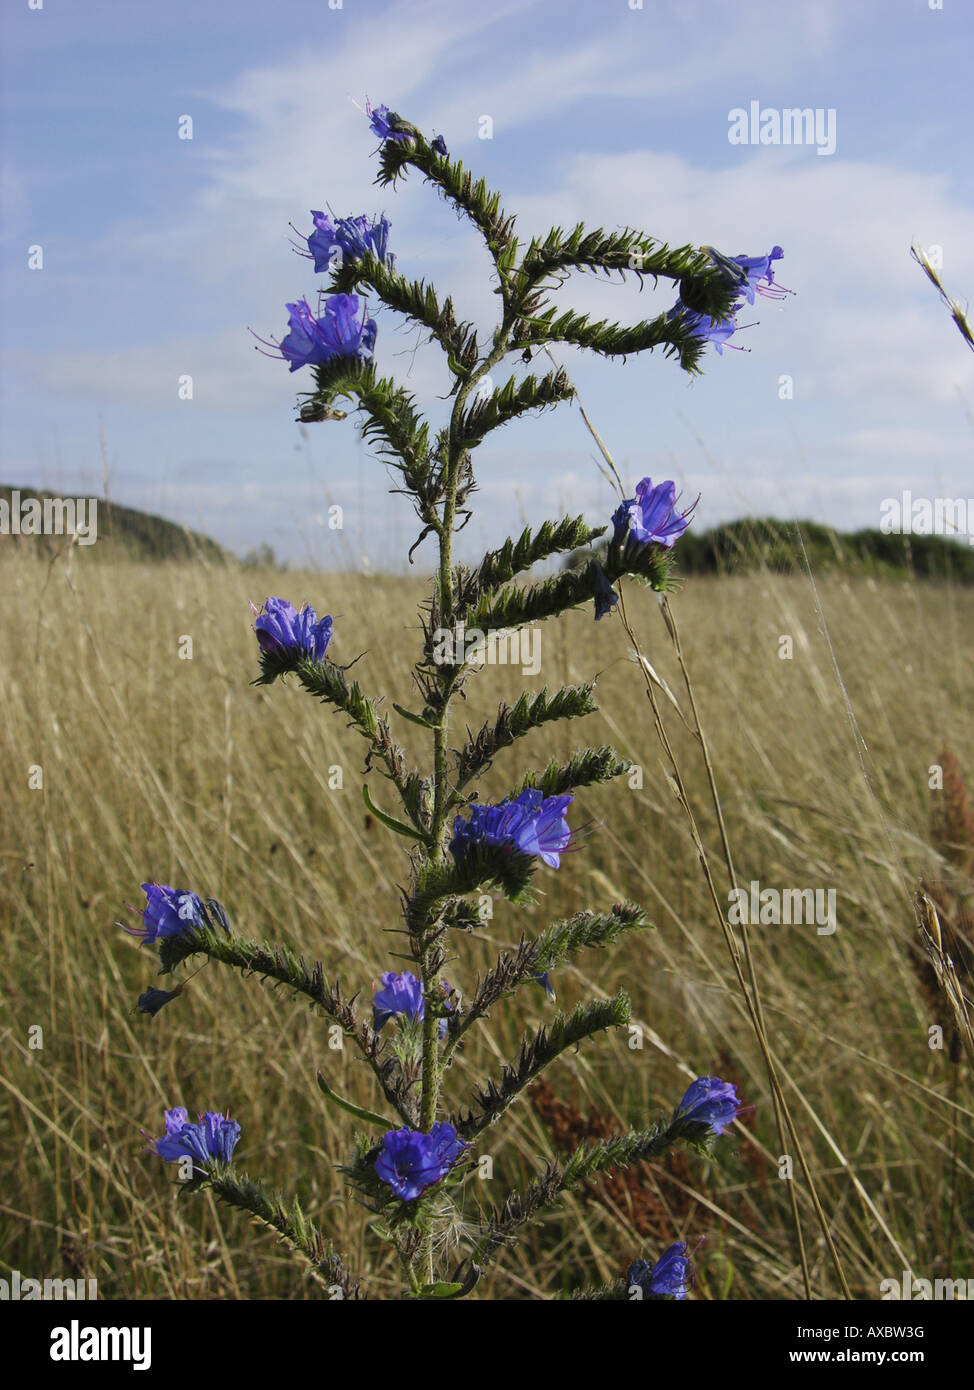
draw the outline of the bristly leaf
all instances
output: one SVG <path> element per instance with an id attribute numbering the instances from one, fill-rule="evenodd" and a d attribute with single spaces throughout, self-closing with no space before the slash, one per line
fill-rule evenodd
<path id="1" fill-rule="evenodd" d="M 487 553 L 477 569 L 470 571 L 458 566 L 453 580 L 456 592 L 455 611 L 458 618 L 466 617 L 473 603 L 483 595 L 487 595 L 542 560 L 559 553 L 569 553 L 583 548 L 605 533 L 606 527 L 591 528 L 581 516 L 555 522 L 548 520 L 536 531 L 527 526 L 518 540 L 507 539 L 499 549 Z"/>
<path id="2" fill-rule="evenodd" d="M 408 771 L 404 751 L 393 739 L 388 720 L 379 715 L 375 701 L 364 695 L 357 681 L 348 682 L 343 668 L 327 660 L 319 662 L 296 649 L 287 648 L 275 653 L 264 651 L 260 653 L 261 675 L 253 684 L 267 684 L 281 676 L 294 673 L 305 690 L 349 717 L 350 724 L 371 744 L 365 765 L 368 772 L 373 757 L 378 757 L 385 766 L 385 774 L 397 788 L 414 823 L 414 829 L 407 833 L 424 840 L 429 827 L 420 814 L 416 793 L 419 782 L 418 773 Z"/>
<path id="3" fill-rule="evenodd" d="M 491 1008 L 525 982 L 535 982 L 542 971 L 559 967 L 578 950 L 607 947 L 626 931 L 647 929 L 650 925 L 643 910 L 633 903 L 625 902 L 613 906 L 610 913 L 581 912 L 548 927 L 534 940 L 521 939 L 516 949 L 501 954 L 495 963 L 478 982 L 476 993 L 462 1014 L 450 1020 L 450 1050 L 477 1019 L 487 1017 Z"/>
<path id="4" fill-rule="evenodd" d="M 364 1299 L 359 1283 L 352 1281 L 347 1265 L 304 1213 L 296 1198 L 289 1201 L 279 1193 L 268 1193 L 261 1182 L 229 1165 L 211 1165 L 203 1172 L 199 1172 L 192 1186 L 194 1190 L 208 1189 L 227 1205 L 246 1211 L 254 1221 L 275 1231 L 284 1243 L 306 1260 L 315 1279 L 330 1290 L 338 1290 L 342 1299 Z"/>
<path id="5" fill-rule="evenodd" d="M 452 299 L 448 296 L 441 309 L 434 287 L 424 281 L 410 281 L 373 255 L 363 254 L 346 259 L 329 286 L 329 293 L 353 293 L 361 283 L 373 288 L 384 304 L 428 329 L 432 339 L 438 342 L 451 360 L 460 366 L 460 375 L 467 376 L 479 357 L 476 333 L 472 324 L 457 322 Z"/>
<path id="6" fill-rule="evenodd" d="M 299 412 L 299 419 L 306 424 L 337 416 L 332 403 L 341 397 L 356 398 L 356 409 L 368 417 L 360 427 L 361 436 L 366 443 L 377 441 L 376 452 L 383 460 L 401 471 L 408 490 L 422 495 L 430 473 L 429 426 L 416 411 L 414 397 L 390 378 L 377 378 L 374 363 L 345 358 L 335 358 L 314 367 L 317 389 L 307 397 Z"/>
<path id="7" fill-rule="evenodd" d="M 542 1212 L 556 1205 L 562 1195 L 590 1177 L 644 1160 L 657 1159 L 680 1138 L 670 1127 L 658 1124 L 644 1131 L 632 1131 L 618 1139 L 604 1140 L 590 1146 L 580 1146 L 564 1166 L 549 1162 L 540 1176 L 532 1181 L 524 1193 L 511 1193 L 501 1210 L 495 1213 L 468 1260 L 482 1270 L 514 1239 L 521 1228 L 537 1219 Z M 463 1269 L 462 1264 L 453 1277 L 459 1278 Z"/>
<path id="8" fill-rule="evenodd" d="M 563 687 L 550 697 L 546 686 L 536 696 L 524 691 L 513 706 L 500 705 L 496 719 L 485 723 L 475 736 L 468 729 L 468 739 L 462 749 L 453 751 L 457 761 L 456 784 L 459 790 L 485 770 L 499 750 L 510 746 L 519 738 L 549 722 L 581 717 L 597 710 L 594 695 L 594 682 L 588 685 Z"/>
<path id="9" fill-rule="evenodd" d="M 476 627 L 486 634 L 495 629 L 516 628 L 560 614 L 575 606 L 594 600 L 602 575 L 612 583 L 623 574 L 630 573 L 645 579 L 658 592 L 667 592 L 675 586 L 672 576 L 673 556 L 665 547 L 653 544 L 627 547 L 624 561 L 620 558 L 617 565 L 607 563 L 603 571 L 595 559 L 579 569 L 565 570 L 550 579 L 522 588 L 511 586 L 493 595 L 481 597 L 467 619 L 468 628 Z M 613 558 L 613 548 L 609 547 L 609 560 Z"/>
<path id="10" fill-rule="evenodd" d="M 531 410 L 540 410 L 575 397 L 575 389 L 562 367 L 540 378 L 530 375 L 518 380 L 513 376 L 500 388 L 485 396 L 477 396 L 462 415 L 458 427 L 457 437 L 468 449 L 478 445 L 489 432 Z"/>
<path id="11" fill-rule="evenodd" d="M 312 369 L 316 384 L 316 391 L 305 394 L 305 404 L 300 407 L 299 418 L 303 423 L 313 423 L 326 417 L 318 412 L 325 407 L 332 407 L 335 400 L 345 397 L 349 398 L 358 396 L 375 384 L 375 366 L 373 361 L 357 357 L 335 356 L 325 362 L 314 365 Z"/>
<path id="12" fill-rule="evenodd" d="M 513 1065 L 504 1065 L 500 1082 L 490 1081 L 486 1087 L 477 1088 L 477 1108 L 451 1118 L 459 1136 L 470 1141 L 496 1121 L 538 1074 L 553 1060 L 568 1048 L 599 1031 L 626 1025 L 632 1016 L 629 996 L 623 990 L 612 999 L 579 1005 L 570 1016 L 559 1014 L 550 1025 L 542 1026 L 532 1038 L 523 1042 L 518 1059 Z"/>
<path id="13" fill-rule="evenodd" d="M 676 282 L 692 275 L 705 275 L 713 269 L 707 254 L 689 246 L 672 249 L 637 231 L 628 228 L 608 234 L 601 228 L 587 233 L 583 223 L 578 223 L 570 234 L 559 227 L 551 229 L 544 240 L 534 239 L 524 255 L 512 295 L 515 306 L 547 276 L 570 270 L 632 274 L 641 280 L 643 276 L 668 278 Z"/>
<path id="14" fill-rule="evenodd" d="M 427 181 L 435 184 L 460 213 L 465 214 L 480 230 L 496 263 L 511 248 L 514 219 L 506 215 L 500 205 L 500 195 L 489 191 L 482 177 L 476 182 L 460 161 L 454 161 L 437 153 L 414 125 L 398 117 L 391 127 L 410 136 L 408 141 L 385 140 L 380 155 L 380 170 L 375 182 L 380 186 L 393 185 L 409 165 L 413 165 L 425 175 Z"/>
<path id="15" fill-rule="evenodd" d="M 287 946 L 273 946 L 206 928 L 198 928 L 159 940 L 159 956 L 163 973 L 168 973 L 189 956 L 199 953 L 249 974 L 275 981 L 306 997 L 342 1028 L 344 1034 L 352 1039 L 378 1080 L 386 1098 L 406 1124 L 414 1125 L 418 1118 L 415 1104 L 404 1083 L 399 1062 L 379 1055 L 379 1041 L 368 1023 L 359 1019 L 351 1002 L 346 999 L 337 980 L 332 984 L 327 983 L 321 962 L 310 963 Z"/>
<path id="16" fill-rule="evenodd" d="M 606 356 L 626 356 L 662 347 L 666 357 L 676 356 L 682 368 L 692 374 L 699 371 L 699 361 L 707 344 L 695 329 L 694 320 L 685 314 L 670 318 L 667 312 L 629 327 L 603 320 L 592 323 L 587 315 L 568 310 L 556 319 L 554 309 L 549 309 L 535 317 L 521 321 L 514 343 L 514 348 L 525 348 L 557 341 L 568 342 Z"/>
<path id="17" fill-rule="evenodd" d="M 514 797 L 530 787 L 541 790 L 545 797 L 560 795 L 582 786 L 599 784 L 627 774 L 634 765 L 628 760 L 619 760 L 614 749 L 608 746 L 576 750 L 566 764 L 554 759 L 540 772 L 529 773 L 509 796 Z"/>

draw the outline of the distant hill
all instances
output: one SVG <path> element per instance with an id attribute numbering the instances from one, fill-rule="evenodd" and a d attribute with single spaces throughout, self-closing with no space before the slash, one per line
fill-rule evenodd
<path id="1" fill-rule="evenodd" d="M 798 527 L 813 571 L 850 570 L 881 576 L 903 571 L 925 578 L 949 578 L 962 583 L 974 583 L 974 548 L 963 541 L 939 535 L 895 534 L 868 528 L 847 534 L 814 522 L 789 523 L 765 518 L 735 521 L 695 535 L 692 528 L 678 541 L 679 569 L 685 573 L 733 573 L 763 565 L 778 573 L 804 569 L 804 557 Z"/>
<path id="2" fill-rule="evenodd" d="M 126 558 L 153 562 L 199 560 L 215 564 L 238 563 L 232 554 L 210 538 L 188 528 L 148 513 L 109 502 L 98 497 L 96 510 L 97 542 L 90 544 L 77 544 L 76 550 L 103 559 Z M 30 487 L 0 484 L 0 549 L 14 542 L 29 543 L 42 547 L 45 552 L 53 553 L 67 543 L 68 537 L 63 534 L 16 535 L 13 516 L 18 510 L 12 503 L 12 494 L 19 494 L 21 515 L 28 499 L 37 499 L 42 508 L 47 501 L 52 518 L 62 515 L 59 508 L 52 505 L 61 501 L 56 495 Z"/>
<path id="3" fill-rule="evenodd" d="M 841 571 L 887 577 L 912 575 L 924 578 L 948 578 L 963 584 L 974 584 L 974 548 L 963 541 L 938 535 L 888 534 L 872 528 L 846 534 L 815 522 L 786 522 L 758 517 L 725 524 L 697 533 L 691 527 L 676 544 L 677 571 L 679 575 L 740 573 L 763 567 L 781 573 L 804 571 L 805 563 L 798 531 L 799 525 L 812 572 Z M 590 552 L 575 552 L 566 563 L 572 566 L 580 564 Z"/>

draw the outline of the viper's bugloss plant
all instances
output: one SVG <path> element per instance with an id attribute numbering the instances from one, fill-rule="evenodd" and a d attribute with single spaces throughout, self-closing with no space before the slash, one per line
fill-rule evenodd
<path id="1" fill-rule="evenodd" d="M 595 711 L 594 683 L 523 695 L 478 730 L 460 734 L 452 718 L 455 702 L 482 668 L 484 644 L 523 626 L 544 623 L 590 603 L 596 620 L 615 614 L 627 576 L 665 595 L 693 509 L 681 509 L 673 481 L 646 478 L 594 527 L 580 517 L 554 517 L 491 549 L 472 567 L 456 561 L 452 539 L 471 511 L 477 448 L 494 429 L 576 396 L 570 378 L 557 364 L 543 376 L 524 370 L 541 349 L 564 343 L 617 359 L 657 350 L 695 375 L 708 345 L 727 342 L 742 302 L 785 294 L 771 270 L 782 249 L 752 258 L 665 244 L 638 230 L 553 229 L 523 246 L 498 196 L 451 157 L 441 134 L 431 139 L 387 106 L 366 103 L 365 113 L 380 143 L 378 185 L 392 188 L 413 169 L 444 196 L 485 241 L 497 283 L 500 317 L 486 339 L 425 281 L 410 280 L 397 266 L 385 213 L 338 218 L 315 211 L 305 254 L 327 278 L 314 311 L 306 298 L 288 304 L 289 331 L 282 341 L 262 340 L 293 372 L 307 367 L 312 381 L 298 408 L 302 423 L 342 420 L 341 400 L 362 414 L 362 431 L 415 509 L 421 530 L 408 558 L 430 537 L 438 548 L 432 592 L 421 613 L 422 637 L 413 671 L 419 708 L 381 710 L 378 695 L 367 693 L 368 654 L 360 659 L 361 685 L 332 657 L 333 619 L 272 595 L 253 611 L 260 685 L 291 678 L 309 694 L 340 714 L 367 745 L 363 797 L 372 816 L 407 843 L 408 863 L 400 905 L 401 969 L 384 971 L 364 1015 L 356 1002 L 365 982 L 330 980 L 326 965 L 232 929 L 221 904 L 191 891 L 148 882 L 141 927 L 128 930 L 158 950 L 164 974 L 197 954 L 301 993 L 356 1048 L 374 1080 L 374 1110 L 341 1096 L 321 1070 L 317 1084 L 333 1115 L 358 1129 L 342 1172 L 348 1186 L 376 1215 L 371 1237 L 395 1246 L 408 1298 L 463 1298 L 525 1227 L 585 1181 L 617 1167 L 658 1159 L 677 1142 L 708 1153 L 741 1108 L 735 1086 L 707 1075 L 694 1082 L 667 1120 L 649 1118 L 626 1134 L 581 1147 L 564 1163 L 551 1158 L 528 1186 L 488 1209 L 470 1179 L 490 1135 L 543 1069 L 606 1029 L 627 1026 L 632 1012 L 627 993 L 583 1003 L 524 1036 L 518 1057 L 473 1091 L 451 1085 L 451 1067 L 466 1038 L 498 1005 L 517 1011 L 520 984 L 533 983 L 555 999 L 551 975 L 581 950 L 608 947 L 622 934 L 650 926 L 643 908 L 624 901 L 557 921 L 502 953 L 466 999 L 442 977 L 461 978 L 464 939 L 481 924 L 479 899 L 488 888 L 521 905 L 579 839 L 570 822 L 589 787 L 626 775 L 631 765 L 609 747 L 585 747 L 537 772 L 518 764 L 517 743 L 533 730 Z M 240 1125 L 212 1111 L 193 1123 L 175 1107 L 153 1149 L 164 1160 L 192 1159 L 191 1189 L 206 1188 L 274 1230 L 330 1285 L 359 1298 L 363 1288 L 293 1199 L 271 1194 L 232 1163 Z M 364 295 L 425 332 L 442 350 L 453 379 L 450 424 L 434 433 L 405 388 L 378 371 L 374 351 L 379 330 Z M 573 270 L 673 282 L 679 296 L 674 307 L 631 325 L 598 321 L 549 301 Z M 637 1258 L 609 1292 L 578 1295 L 685 1299 L 692 1266 L 680 1241 L 651 1266 Z M 476 785 L 488 768 L 510 758 L 510 793 L 497 802 L 481 801 Z M 539 578 L 529 571 L 551 557 L 583 554 L 602 536 L 605 542 L 582 565 Z M 425 767 L 413 767 L 400 740 L 404 725 L 430 745 Z M 361 949 L 381 942 L 381 906 L 371 898 Z M 137 1008 L 154 1017 L 181 989 L 143 992 Z M 512 374 L 496 386 L 492 379 L 512 357 Z M 381 774 L 385 795 L 372 795 Z"/>

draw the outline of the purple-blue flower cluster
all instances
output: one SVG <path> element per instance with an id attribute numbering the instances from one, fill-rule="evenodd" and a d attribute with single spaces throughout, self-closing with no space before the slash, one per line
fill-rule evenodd
<path id="1" fill-rule="evenodd" d="M 781 300 L 794 292 L 776 283 L 771 263 L 784 257 L 783 249 L 777 245 L 764 257 L 750 257 L 743 255 L 727 258 L 710 246 L 702 248 L 724 273 L 727 279 L 738 286 L 749 304 L 754 304 L 756 294 L 766 298 Z"/>
<path id="2" fill-rule="evenodd" d="M 367 360 L 371 357 L 376 338 L 377 326 L 375 320 L 366 317 L 364 308 L 359 319 L 359 299 L 357 295 L 336 294 L 326 300 L 321 314 L 316 316 L 305 299 L 286 305 L 289 315 L 289 331 L 279 344 L 271 340 L 257 339 L 276 351 L 266 355 L 277 356 L 288 362 L 292 372 L 303 366 L 324 363 L 335 358 Z"/>
<path id="3" fill-rule="evenodd" d="M 414 1200 L 428 1187 L 440 1181 L 448 1172 L 467 1146 L 463 1141 L 459 1140 L 455 1128 L 447 1122 L 436 1122 L 428 1134 L 407 1128 L 388 1132 L 384 1135 L 382 1149 L 375 1163 L 376 1174 L 404 1201 Z"/>
<path id="4" fill-rule="evenodd" d="M 715 1135 L 721 1135 L 725 1128 L 734 1122 L 741 1107 L 736 1085 L 722 1081 L 719 1077 L 704 1076 L 699 1078 L 689 1087 L 678 1106 L 676 1118 L 683 1122 L 707 1124 Z"/>
<path id="5" fill-rule="evenodd" d="M 390 971 L 380 975 L 382 988 L 375 991 L 373 999 L 373 1028 L 377 1034 L 389 1019 L 399 1016 L 420 1021 L 425 1018 L 425 995 L 423 981 L 407 970 L 399 974 Z M 442 1017 L 438 1022 L 438 1036 L 442 1041 L 448 1029 L 448 1021 Z M 449 996 L 450 988 L 446 981 L 441 981 L 444 996 Z"/>
<path id="6" fill-rule="evenodd" d="M 574 799 L 571 793 L 545 798 L 539 789 L 527 789 L 514 798 L 495 805 L 472 805 L 469 821 L 459 816 L 454 821 L 454 831 L 449 848 L 458 864 L 472 845 L 484 845 L 540 857 L 549 867 L 560 867 L 560 855 L 569 845 L 572 833 L 564 813 Z"/>
<path id="7" fill-rule="evenodd" d="M 370 120 L 370 128 L 382 141 L 407 142 L 410 138 L 408 134 L 393 131 L 390 125 L 390 119 L 399 120 L 397 113 L 393 112 L 384 104 L 373 108 L 370 102 L 366 97 L 366 114 Z"/>
<path id="8" fill-rule="evenodd" d="M 394 271 L 395 258 L 388 250 L 389 222 L 384 215 L 371 221 L 363 214 L 357 217 L 341 218 L 334 222 L 324 212 L 312 210 L 311 214 L 316 230 L 307 238 L 308 252 L 314 262 L 314 269 L 317 273 L 339 268 L 345 260 L 356 260 L 370 254 Z"/>
<path id="9" fill-rule="evenodd" d="M 684 513 L 678 510 L 676 504 L 678 499 L 674 482 L 668 480 L 653 486 L 651 477 L 645 477 L 637 484 L 634 498 L 623 500 L 613 515 L 614 539 L 625 543 L 629 538 L 638 544 L 656 543 L 670 549 L 688 527 L 693 508 Z"/>
<path id="10" fill-rule="evenodd" d="M 628 1289 L 639 1288 L 643 1298 L 673 1298 L 677 1300 L 686 1300 L 687 1287 L 693 1276 L 692 1262 L 686 1254 L 687 1247 L 685 1242 L 678 1242 L 669 1247 L 655 1265 L 651 1266 L 644 1260 L 637 1260 L 630 1266 L 626 1276 Z"/>
<path id="11" fill-rule="evenodd" d="M 777 245 L 764 257 L 727 257 L 710 246 L 702 248 L 728 281 L 735 286 L 748 304 L 754 305 L 756 295 L 771 299 L 782 299 L 793 292 L 775 282 L 772 266 L 773 261 L 783 258 L 784 251 Z M 669 320 L 682 315 L 695 336 L 713 343 L 718 353 L 722 354 L 724 345 L 738 328 L 736 314 L 744 302 L 739 299 L 726 319 L 718 320 L 690 309 L 679 298 L 668 314 Z"/>
<path id="12" fill-rule="evenodd" d="M 723 354 L 723 346 L 738 329 L 735 312 L 723 320 L 717 320 L 699 312 L 689 310 L 679 301 L 668 311 L 667 318 L 671 320 L 681 315 L 685 317 L 687 325 L 695 336 L 713 343 L 719 356 Z"/>
<path id="13" fill-rule="evenodd" d="M 214 1160 L 229 1164 L 241 1131 L 240 1124 L 219 1113 L 207 1111 L 194 1123 L 189 1121 L 187 1110 L 182 1106 L 165 1112 L 166 1134 L 152 1144 L 153 1151 L 164 1160 L 173 1162 L 187 1156 L 204 1163 Z"/>
<path id="14" fill-rule="evenodd" d="M 306 605 L 299 613 L 288 600 L 269 596 L 260 611 L 251 604 L 251 608 L 256 617 L 254 627 L 261 650 L 271 655 L 282 655 L 285 651 L 296 650 L 319 662 L 323 660 L 332 635 L 333 619 L 329 615 L 319 620 L 313 607 Z"/>
<path id="15" fill-rule="evenodd" d="M 166 885 L 150 882 L 141 885 L 147 899 L 146 907 L 141 910 L 143 927 L 124 927 L 128 934 L 139 937 L 143 944 L 150 944 L 161 938 L 171 937 L 190 931 L 207 924 L 205 907 L 199 896 L 191 892 Z"/>

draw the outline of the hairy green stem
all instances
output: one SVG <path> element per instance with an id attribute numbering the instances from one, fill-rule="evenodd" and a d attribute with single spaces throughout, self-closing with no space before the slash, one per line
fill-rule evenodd
<path id="1" fill-rule="evenodd" d="M 439 547 L 438 609 L 441 626 L 451 626 L 454 620 L 453 560 L 452 543 L 456 522 L 456 499 L 465 445 L 460 436 L 460 425 L 467 402 L 475 387 L 507 353 L 514 319 L 505 298 L 505 311 L 495 333 L 491 352 L 458 390 L 451 417 L 447 446 L 445 488 L 442 518 L 437 531 Z M 438 1016 L 431 1003 L 441 992 L 438 956 L 428 938 L 433 922 L 429 922 L 420 962 L 426 1008 L 423 1024 L 420 1121 L 422 1132 L 428 1133 L 436 1120 L 443 1064 L 439 1055 Z M 456 666 L 451 666 L 440 676 L 441 705 L 433 736 L 434 775 L 430 857 L 435 863 L 445 860 L 444 832 L 451 799 L 448 777 L 448 746 L 450 706 L 456 680 Z M 429 1283 L 434 1281 L 432 1227 L 427 1227 L 421 1243 L 418 1261 Z"/>

